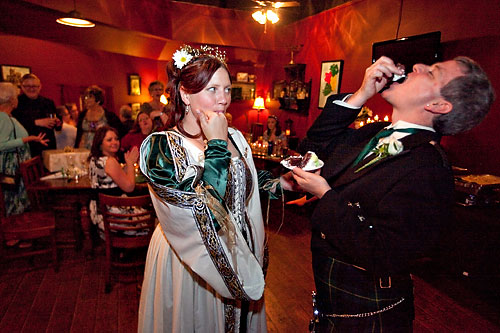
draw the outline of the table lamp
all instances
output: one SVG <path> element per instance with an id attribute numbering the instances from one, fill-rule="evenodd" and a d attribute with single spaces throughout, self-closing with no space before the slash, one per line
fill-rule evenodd
<path id="1" fill-rule="evenodd" d="M 255 98 L 252 108 L 257 110 L 257 122 L 252 124 L 252 136 L 254 140 L 263 134 L 263 126 L 260 122 L 259 120 L 260 114 L 265 108 L 264 100 L 263 97 L 258 96 L 260 97 Z"/>
<path id="2" fill-rule="evenodd" d="M 252 108 L 257 110 L 257 122 L 259 122 L 259 118 L 260 114 L 265 108 L 264 100 L 263 97 L 258 96 L 254 101 L 254 103 L 252 107 Z"/>

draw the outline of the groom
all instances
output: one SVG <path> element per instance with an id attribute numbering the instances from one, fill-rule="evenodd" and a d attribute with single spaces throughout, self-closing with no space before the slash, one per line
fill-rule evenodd
<path id="1" fill-rule="evenodd" d="M 403 84 L 395 83 L 382 93 L 382 97 L 393 106 L 392 123 L 373 123 L 356 130 L 349 128 L 365 102 L 382 89 L 394 74 L 403 74 L 388 57 L 382 57 L 367 69 L 361 87 L 353 95 L 338 95 L 329 97 L 323 111 L 309 130 L 302 144 L 302 149 L 317 151 L 326 161 L 320 175 L 295 168 L 292 175 L 301 188 L 320 198 L 311 219 L 313 264 L 320 320 L 316 332 L 340 331 L 351 332 L 411 331 L 414 317 L 413 298 L 413 285 L 410 274 L 412 262 L 428 254 L 437 243 L 442 226 L 450 216 L 454 184 L 451 170 L 439 142 L 441 135 L 453 135 L 470 129 L 479 123 L 488 112 L 495 95 L 490 82 L 480 67 L 469 58 L 463 57 L 429 66 L 417 63 Z M 390 130 L 372 140 L 385 127 Z M 370 140 L 375 144 L 362 151 Z"/>

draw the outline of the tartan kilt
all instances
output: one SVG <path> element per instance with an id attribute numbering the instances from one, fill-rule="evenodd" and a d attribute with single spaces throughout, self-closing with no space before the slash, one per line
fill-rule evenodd
<path id="1" fill-rule="evenodd" d="M 370 332 L 384 331 L 389 332 L 411 332 L 414 317 L 413 294 L 413 282 L 410 275 L 391 277 L 391 288 L 381 288 L 380 278 L 373 276 L 366 271 L 353 265 L 338 260 L 334 258 L 313 253 L 313 265 L 314 275 L 317 292 L 317 306 L 320 313 L 320 325 L 316 332 L 361 332 L 365 331 Z M 343 315 L 372 314 L 367 316 L 357 317 L 332 317 L 331 314 Z M 399 302 L 404 297 L 404 301 L 385 311 L 373 314 Z M 382 281 L 382 286 L 388 286 L 388 278 L 384 277 Z"/>

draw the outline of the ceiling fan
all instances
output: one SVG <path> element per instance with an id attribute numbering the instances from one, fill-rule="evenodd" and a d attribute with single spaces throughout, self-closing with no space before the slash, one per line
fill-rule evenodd
<path id="1" fill-rule="evenodd" d="M 251 0 L 257 4 L 254 8 L 258 9 L 252 14 L 252 18 L 256 21 L 261 24 L 266 24 L 268 21 L 274 24 L 279 21 L 279 17 L 277 11 L 279 8 L 290 7 L 296 7 L 300 6 L 300 3 L 296 1 L 279 2 L 263 0 Z"/>
<path id="2" fill-rule="evenodd" d="M 257 0 L 251 0 L 256 3 L 262 8 L 266 8 L 271 7 L 276 9 L 280 8 L 289 7 L 297 7 L 301 4 L 297 1 L 289 1 L 281 2 L 277 1 Z"/>

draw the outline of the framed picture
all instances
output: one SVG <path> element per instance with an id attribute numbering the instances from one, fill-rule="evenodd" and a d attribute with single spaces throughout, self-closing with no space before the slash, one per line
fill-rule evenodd
<path id="1" fill-rule="evenodd" d="M 20 83 L 21 78 L 26 74 L 30 74 L 31 72 L 31 68 L 29 67 L 24 66 L 6 65 L 1 65 L 1 69 L 2 81 L 9 82 L 10 82 L 18 86 Z"/>
<path id="2" fill-rule="evenodd" d="M 273 84 L 273 93 L 272 98 L 275 100 L 279 100 L 277 99 L 282 98 L 285 96 L 285 92 L 286 82 L 287 81 L 281 80 L 277 81 L 274 81 Z"/>
<path id="3" fill-rule="evenodd" d="M 129 74 L 128 77 L 128 94 L 132 96 L 140 96 L 141 94 L 141 80 L 139 75 L 137 74 Z"/>
<path id="4" fill-rule="evenodd" d="M 249 73 L 239 72 L 236 75 L 236 81 L 239 82 L 248 82 L 249 75 L 247 74 Z"/>
<path id="5" fill-rule="evenodd" d="M 319 98 L 318 107 L 323 108 L 326 102 L 328 96 L 339 93 L 340 88 L 341 80 L 343 64 L 343 60 L 335 60 L 333 61 L 328 61 L 322 62 L 321 66 L 320 85 Z"/>
<path id="6" fill-rule="evenodd" d="M 140 111 L 141 103 L 135 102 L 137 103 L 130 103 L 131 108 L 132 112 L 132 119 L 136 120 L 137 115 Z"/>

